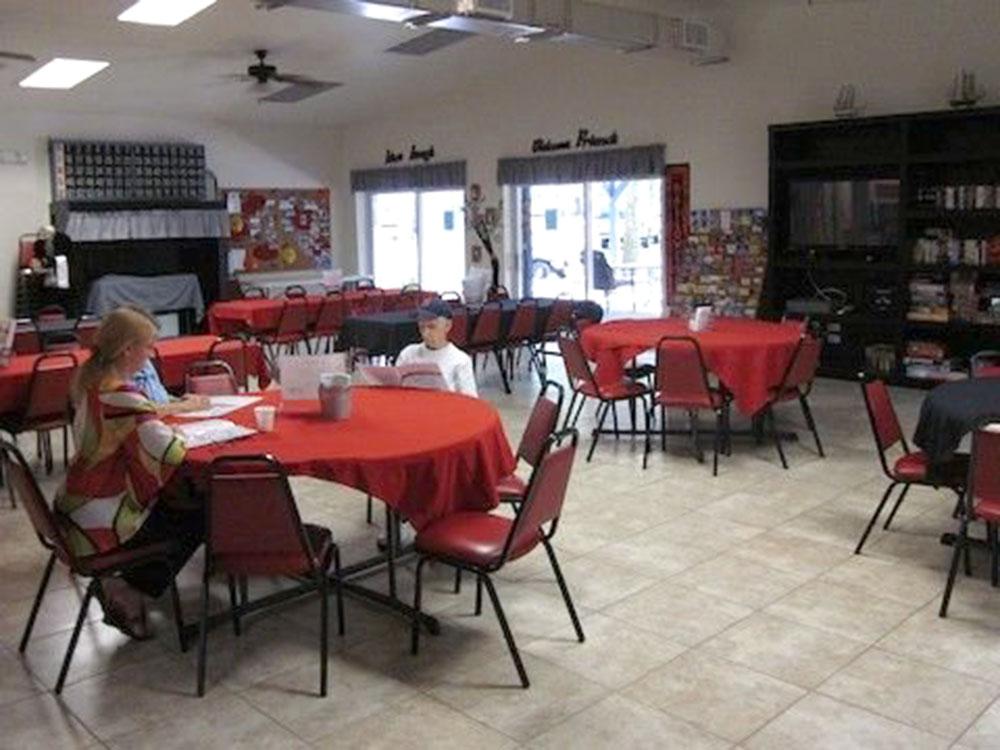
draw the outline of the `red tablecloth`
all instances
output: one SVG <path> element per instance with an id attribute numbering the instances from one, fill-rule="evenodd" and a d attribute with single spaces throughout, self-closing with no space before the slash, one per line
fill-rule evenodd
<path id="1" fill-rule="evenodd" d="M 215 303 L 209 308 L 208 315 L 209 332 L 216 334 L 229 333 L 240 331 L 259 333 L 272 329 L 277 326 L 283 304 L 285 298 L 223 300 Z M 363 291 L 344 292 L 345 316 L 356 314 L 369 292 Z M 384 310 L 396 310 L 403 300 L 401 290 L 383 290 L 381 299 Z M 310 324 L 315 323 L 324 299 L 324 295 L 308 295 L 306 299 Z M 422 292 L 421 301 L 436 297 L 436 293 L 429 292 Z"/>
<path id="2" fill-rule="evenodd" d="M 163 371 L 162 380 L 168 389 L 182 389 L 187 367 L 192 363 L 206 358 L 211 344 L 218 340 L 215 336 L 202 335 L 164 339 L 157 342 L 156 348 L 159 353 Z M 13 356 L 8 366 L 0 369 L 0 414 L 16 411 L 23 406 L 27 398 L 32 370 L 35 362 L 41 355 L 37 354 L 27 354 Z M 251 361 L 247 363 L 250 371 L 266 378 L 266 367 L 259 345 L 247 345 Z M 80 365 L 89 357 L 89 351 L 82 349 L 74 352 Z"/>
<path id="3" fill-rule="evenodd" d="M 513 471 L 515 462 L 498 413 L 488 402 L 452 393 L 413 389 L 354 388 L 352 417 L 344 422 L 330 422 L 319 417 L 318 403 L 305 409 L 279 410 L 274 433 L 259 433 L 246 439 L 190 450 L 186 462 L 196 478 L 201 476 L 215 457 L 238 454 L 270 454 L 282 462 L 288 472 L 340 483 L 374 495 L 396 509 L 418 529 L 435 519 L 460 510 L 488 510 L 499 504 L 495 488 L 499 478 Z M 255 426 L 252 406 L 225 417 L 246 426 Z M 267 392 L 264 401 L 277 404 L 280 398 L 277 392 Z"/>
<path id="4" fill-rule="evenodd" d="M 738 410 L 747 415 L 755 414 L 768 400 L 768 389 L 778 384 L 792 356 L 801 334 L 801 324 L 797 322 L 777 323 L 739 318 L 714 318 L 709 330 L 695 333 L 688 330 L 687 318 L 664 318 L 649 320 L 630 319 L 613 321 L 589 327 L 581 334 L 581 342 L 586 355 L 596 363 L 595 376 L 599 383 L 615 382 L 623 377 L 623 367 L 639 353 L 655 347 L 660 338 L 669 335 L 693 336 L 700 343 L 708 367 L 732 394 Z"/>

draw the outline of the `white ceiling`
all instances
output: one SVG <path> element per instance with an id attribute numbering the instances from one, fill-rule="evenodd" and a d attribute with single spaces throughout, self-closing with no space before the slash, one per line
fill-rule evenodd
<path id="1" fill-rule="evenodd" d="M 486 37 L 471 38 L 426 57 L 415 58 L 386 54 L 383 50 L 420 33 L 399 25 L 333 13 L 295 8 L 266 11 L 256 9 L 252 0 L 219 0 L 216 5 L 174 29 L 119 23 L 115 17 L 134 0 L 0 0 L 0 50 L 27 52 L 44 61 L 56 55 L 110 60 L 112 67 L 71 91 L 28 91 L 15 85 L 35 66 L 29 63 L 0 60 L 0 110 L 45 109 L 80 112 L 191 116 L 231 121 L 251 118 L 269 122 L 335 125 L 393 112 L 400 106 L 487 84 L 490 80 L 525 74 L 559 52 L 550 45 L 516 45 Z M 270 61 L 283 71 L 343 82 L 345 86 L 295 105 L 259 104 L 253 85 L 228 79 L 253 62 L 252 51 L 260 46 L 271 51 Z M 664 0 L 600 0 L 606 4 L 650 11 L 664 7 Z M 689 6 L 707 9 L 724 4 L 724 0 L 688 0 Z"/>

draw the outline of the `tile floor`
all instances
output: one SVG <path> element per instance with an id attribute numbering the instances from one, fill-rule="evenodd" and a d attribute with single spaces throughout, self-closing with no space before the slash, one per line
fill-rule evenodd
<path id="1" fill-rule="evenodd" d="M 317 604 L 308 602 L 251 619 L 242 639 L 221 628 L 210 637 L 209 693 L 196 699 L 193 656 L 178 653 L 165 607 L 154 612 L 158 639 L 137 645 L 100 623 L 99 607 L 92 607 L 63 696 L 51 692 L 82 591 L 62 575 L 47 596 L 26 656 L 17 655 L 17 640 L 45 560 L 22 510 L 0 509 L 0 747 L 408 747 L 889 748 L 1000 747 L 1000 597 L 983 579 L 983 560 L 972 579 L 960 579 L 948 621 L 936 617 L 949 554 L 936 537 L 953 526 L 947 493 L 912 491 L 891 532 L 876 531 L 861 558 L 850 553 L 883 487 L 857 387 L 824 380 L 812 398 L 829 456 L 818 460 L 808 439 L 788 450 L 792 468 L 783 472 L 771 448 L 738 440 L 716 478 L 691 459 L 682 440 L 641 470 L 639 447 L 625 441 L 600 445 L 592 464 L 579 461 L 556 543 L 589 639 L 578 645 L 543 554 L 535 554 L 505 569 L 498 586 L 534 685 L 522 692 L 491 611 L 474 618 L 472 586 L 453 596 L 450 571 L 431 568 L 425 606 L 442 617 L 442 634 L 424 639 L 420 657 L 410 657 L 406 623 L 349 600 L 346 638 L 333 638 L 330 697 L 317 699 Z M 371 553 L 377 531 L 365 524 L 363 495 L 313 480 L 295 480 L 303 517 L 332 526 L 348 560 Z M 503 397 L 489 373 L 483 392 L 501 408 L 511 438 L 519 436 L 535 391 L 522 377 L 513 396 Z M 903 420 L 911 430 L 922 393 L 896 392 Z M 199 577 L 197 557 L 181 577 L 186 605 L 192 611 Z M 796 413 L 787 413 L 784 422 L 802 430 Z M 403 573 L 403 590 L 409 595 L 411 575 Z"/>

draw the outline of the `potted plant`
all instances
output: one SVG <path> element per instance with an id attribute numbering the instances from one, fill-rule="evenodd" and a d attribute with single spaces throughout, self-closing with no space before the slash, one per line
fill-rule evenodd
<path id="1" fill-rule="evenodd" d="M 465 212 L 467 228 L 472 230 L 489 255 L 492 273 L 491 287 L 496 289 L 500 284 L 500 263 L 497 249 L 502 231 L 502 202 L 496 206 L 486 206 L 485 197 L 480 185 L 474 184 L 470 186 L 468 197 L 465 203 Z"/>

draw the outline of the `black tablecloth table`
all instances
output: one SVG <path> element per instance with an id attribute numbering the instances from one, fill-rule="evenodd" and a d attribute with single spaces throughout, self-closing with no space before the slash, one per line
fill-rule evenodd
<path id="1" fill-rule="evenodd" d="M 971 431 L 979 420 L 989 416 L 1000 415 L 1000 378 L 981 378 L 948 383 L 938 386 L 928 394 L 923 403 L 918 424 L 914 434 L 914 443 L 927 454 L 931 463 L 939 463 L 951 459 L 959 447 L 964 436 Z"/>
<path id="2" fill-rule="evenodd" d="M 337 350 L 363 349 L 373 356 L 395 357 L 406 345 L 420 341 L 416 310 L 407 310 L 352 316 L 345 319 L 337 340 Z M 603 309 L 596 303 L 589 301 L 575 301 L 574 305 L 575 315 L 599 323 L 603 315 Z M 502 300 L 501 305 L 501 342 L 505 339 L 518 304 L 518 300 Z M 541 298 L 538 302 L 537 333 L 543 331 L 555 300 Z M 469 332 L 473 331 L 478 313 L 478 307 L 469 307 Z"/>

